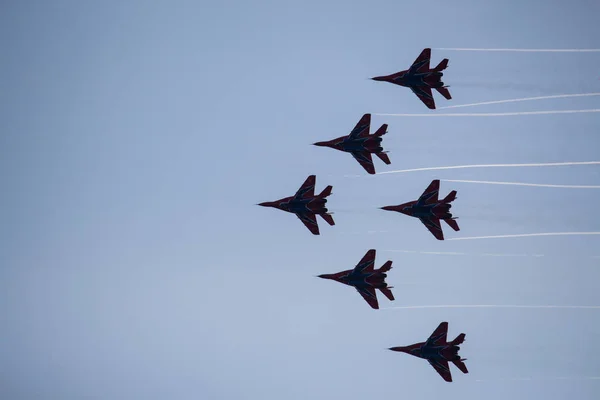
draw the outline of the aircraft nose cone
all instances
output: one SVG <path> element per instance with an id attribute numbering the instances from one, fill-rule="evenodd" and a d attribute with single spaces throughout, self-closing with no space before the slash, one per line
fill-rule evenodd
<path id="1" fill-rule="evenodd" d="M 402 347 L 390 347 L 392 348 L 388 348 L 388 350 L 399 352 L 404 352 L 405 349 Z"/>
<path id="2" fill-rule="evenodd" d="M 322 274 L 317 276 L 317 277 L 324 279 L 333 279 L 332 275 L 328 274 Z"/>
<path id="3" fill-rule="evenodd" d="M 388 211 L 394 211 L 394 207 L 392 206 L 383 206 L 385 207 L 380 207 L 380 209 Z"/>
<path id="4" fill-rule="evenodd" d="M 263 203 L 258 203 L 257 205 L 265 207 L 268 207 L 272 205 L 270 202 L 261 202 Z"/>

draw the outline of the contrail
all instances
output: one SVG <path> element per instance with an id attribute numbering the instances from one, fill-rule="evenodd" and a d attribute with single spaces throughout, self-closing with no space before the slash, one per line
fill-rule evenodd
<path id="1" fill-rule="evenodd" d="M 459 105 L 455 105 L 442 107 L 438 107 L 438 109 L 446 109 L 468 107 L 486 105 L 498 104 L 537 100 L 552 99 L 562 98 L 581 97 L 596 96 L 600 95 L 600 93 L 584 93 L 582 94 L 567 94 L 557 95 L 543 96 L 513 99 L 493 101 L 474 103 Z"/>
<path id="2" fill-rule="evenodd" d="M 600 161 L 585 161 L 583 162 L 566 162 L 544 163 L 513 164 L 479 164 L 471 165 L 453 166 L 431 167 L 389 171 L 377 173 L 377 175 L 399 173 L 422 171 L 441 170 L 459 169 L 476 168 L 494 168 L 517 167 L 536 167 L 559 166 L 588 165 L 600 165 Z"/>
<path id="3" fill-rule="evenodd" d="M 493 52 L 600 52 L 600 49 L 521 49 L 499 48 L 437 48 L 433 49 L 436 50 L 461 51 L 470 51 Z"/>
<path id="4" fill-rule="evenodd" d="M 481 239 L 504 238 L 529 237 L 542 236 L 556 236 L 579 235 L 600 235 L 600 232 L 551 232 L 549 233 L 544 233 L 522 234 L 501 235 L 493 236 L 467 237 L 463 237 L 446 239 L 447 241 L 458 240 L 470 240 Z"/>
<path id="5" fill-rule="evenodd" d="M 554 305 L 421 305 L 416 305 L 414 306 L 404 306 L 384 308 L 380 310 L 412 309 L 422 309 L 445 308 L 512 308 L 535 309 L 600 309 L 600 306 L 595 305 L 593 306 L 584 306 L 576 305 L 572 306 Z"/>
<path id="6" fill-rule="evenodd" d="M 376 113 L 373 115 L 384 116 L 413 117 L 485 117 L 508 116 L 535 115 L 562 114 L 585 113 L 596 113 L 600 112 L 600 109 L 582 109 L 580 110 L 552 110 L 542 111 L 520 112 L 492 113 L 441 113 L 419 114 L 402 114 L 380 113 Z"/>
<path id="7" fill-rule="evenodd" d="M 442 181 L 446 182 L 469 183 L 484 184 L 507 185 L 523 186 L 540 187 L 561 188 L 584 189 L 600 189 L 600 185 L 571 185 L 549 184 L 539 184 L 531 183 L 513 182 L 491 181 L 467 180 L 449 180 L 443 179 Z"/>

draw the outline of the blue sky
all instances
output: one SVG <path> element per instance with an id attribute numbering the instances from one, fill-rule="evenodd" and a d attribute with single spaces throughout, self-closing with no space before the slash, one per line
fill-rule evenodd
<path id="1" fill-rule="evenodd" d="M 467 304 L 600 305 L 599 236 L 567 236 L 437 242 L 417 220 L 376 209 L 415 199 L 434 178 L 600 185 L 599 166 L 450 170 L 367 176 L 351 156 L 309 144 L 347 134 L 364 113 L 428 113 L 410 90 L 366 79 L 406 69 L 424 47 L 535 48 L 600 48 L 597 1 L 525 2 L 319 2 L 259 1 L 255 2 L 129 1 L 114 2 L 42 1 L 4 3 L 1 15 L 0 114 L 2 123 L 0 169 L 2 196 L 0 240 L 0 397 L 14 399 L 350 399 L 398 397 L 464 399 L 549 398 L 597 399 L 600 392 L 600 370 L 597 339 L 600 331 L 596 310 L 480 309 L 371 310 L 354 290 L 313 276 L 352 268 L 370 247 L 377 249 L 376 266 L 394 260 L 388 281 L 394 287 L 395 303 L 380 296 L 380 306 Z M 391 166 L 375 161 L 378 171 L 449 165 L 600 160 L 597 113 L 493 118 L 408 118 L 373 116 L 373 125 L 390 124 L 383 143 L 390 152 Z M 600 53 L 488 53 L 433 50 L 432 62 L 451 59 L 443 80 L 451 86 L 451 102 L 435 94 L 438 106 L 567 93 L 600 92 Z M 447 238 L 544 232 L 599 231 L 598 190 L 499 186 L 441 182 L 441 192 L 459 191 L 452 211 L 459 217 L 460 233 L 445 228 Z M 455 382 L 447 385 L 425 361 L 385 349 L 424 340 L 441 321 L 449 321 L 449 337 L 467 333 L 462 349 L 470 374 L 453 373 Z M 320 220 L 321 236 L 312 236 L 293 215 L 254 205 L 293 194 L 308 175 L 317 174 L 317 191 L 333 184 L 329 205 L 337 224 L 332 228 Z M 451 112 L 498 112 L 600 108 L 598 96 L 464 108 Z M 421 254 L 434 251 L 466 253 L 462 255 Z M 526 255 L 490 256 L 486 253 Z"/>

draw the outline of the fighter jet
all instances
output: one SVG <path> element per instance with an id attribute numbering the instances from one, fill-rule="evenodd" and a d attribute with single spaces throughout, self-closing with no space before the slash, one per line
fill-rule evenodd
<path id="1" fill-rule="evenodd" d="M 316 214 L 320 215 L 330 226 L 335 225 L 332 215 L 328 211 L 325 205 L 327 201 L 326 197 L 331 196 L 332 186 L 327 186 L 319 195 L 315 196 L 314 191 L 316 180 L 316 175 L 310 175 L 298 190 L 294 196 L 288 197 L 272 202 L 264 202 L 257 205 L 267 207 L 271 207 L 295 214 L 314 235 L 319 235 L 319 228 L 316 219 Z"/>
<path id="2" fill-rule="evenodd" d="M 410 88 L 428 108 L 435 109 L 435 102 L 430 88 L 434 88 L 449 101 L 451 97 L 446 85 L 440 80 L 443 75 L 442 71 L 446 69 L 448 65 L 448 59 L 443 59 L 434 69 L 430 69 L 431 48 L 425 48 L 408 70 L 401 71 L 390 75 L 371 78 L 373 80 L 387 82 Z"/>
<path id="3" fill-rule="evenodd" d="M 353 156 L 369 174 L 375 174 L 375 170 L 372 159 L 371 154 L 378 156 L 384 163 L 389 165 L 390 161 L 386 153 L 381 146 L 382 138 L 381 136 L 387 133 L 388 124 L 383 124 L 373 135 L 369 135 L 371 118 L 371 114 L 364 114 L 360 120 L 349 135 L 336 138 L 329 141 L 315 142 L 315 146 L 329 147 L 338 150 L 351 153 Z"/>
<path id="4" fill-rule="evenodd" d="M 442 377 L 446 382 L 452 382 L 452 378 L 448 362 L 450 361 L 465 374 L 469 373 L 466 366 L 463 361 L 467 360 L 462 358 L 457 354 L 460 349 L 458 345 L 463 343 L 465 339 L 465 334 L 461 332 L 452 342 L 448 343 L 447 338 L 448 322 L 442 322 L 432 334 L 426 342 L 417 343 L 406 347 L 395 347 L 389 348 L 389 350 L 406 353 L 421 358 L 426 359 L 431 365 Z"/>
<path id="5" fill-rule="evenodd" d="M 392 267 L 392 261 L 386 261 L 379 270 L 373 270 L 376 253 L 376 249 L 370 249 L 356 266 L 354 269 L 344 271 L 333 274 L 325 274 L 317 276 L 324 279 L 330 279 L 354 287 L 374 310 L 379 308 L 375 289 L 379 289 L 389 300 L 394 301 L 393 294 L 385 281 L 387 276 L 385 272 L 389 271 Z"/>
<path id="6" fill-rule="evenodd" d="M 456 231 L 460 230 L 456 220 L 449 211 L 451 207 L 450 203 L 456 199 L 457 192 L 453 189 L 442 201 L 438 200 L 440 180 L 433 180 L 418 200 L 394 206 L 389 206 L 381 207 L 382 210 L 395 211 L 410 216 L 418 218 L 438 240 L 444 240 L 444 237 L 440 222 L 440 219 L 444 220 L 448 225 Z"/>

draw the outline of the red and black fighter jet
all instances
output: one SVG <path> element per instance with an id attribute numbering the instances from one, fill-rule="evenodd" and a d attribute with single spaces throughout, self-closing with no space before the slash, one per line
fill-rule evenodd
<path id="1" fill-rule="evenodd" d="M 373 80 L 387 82 L 410 88 L 428 108 L 435 109 L 435 103 L 431 89 L 434 88 L 449 101 L 451 97 L 446 85 L 440 80 L 443 75 L 442 71 L 446 69 L 448 65 L 448 59 L 443 59 L 434 69 L 430 69 L 431 48 L 425 48 L 408 70 L 401 71 L 390 75 L 371 78 Z"/>
<path id="2" fill-rule="evenodd" d="M 440 219 L 444 220 L 448 225 L 456 231 L 460 230 L 456 221 L 457 217 L 453 217 L 449 211 L 451 207 L 450 203 L 456 199 L 457 192 L 453 189 L 442 201 L 438 200 L 440 180 L 433 180 L 418 200 L 394 206 L 389 206 L 381 207 L 382 210 L 395 211 L 410 216 L 418 218 L 438 240 L 444 240 L 444 237 L 440 222 Z"/>
<path id="3" fill-rule="evenodd" d="M 379 289 L 389 300 L 393 301 L 394 297 L 391 291 L 391 286 L 388 287 L 385 279 L 387 276 L 385 272 L 389 271 L 392 267 L 392 261 L 388 261 L 382 265 L 381 269 L 375 270 L 374 265 L 376 253 L 376 249 L 371 249 L 364 256 L 354 269 L 344 271 L 333 274 L 327 274 L 319 275 L 320 278 L 329 279 L 354 287 L 374 310 L 379 308 L 375 289 Z"/>
<path id="4" fill-rule="evenodd" d="M 317 142 L 313 144 L 317 146 L 328 147 L 338 150 L 351 153 L 353 156 L 369 174 L 375 174 L 375 170 L 372 159 L 371 154 L 378 156 L 384 163 L 389 165 L 390 161 L 386 153 L 381 146 L 382 139 L 382 135 L 386 134 L 388 125 L 384 123 L 373 135 L 369 135 L 371 119 L 371 114 L 365 114 L 356 125 L 349 135 L 340 137 L 329 141 Z"/>
<path id="5" fill-rule="evenodd" d="M 287 212 L 294 213 L 314 235 L 319 235 L 319 228 L 316 219 L 316 214 L 320 215 L 330 226 L 335 225 L 332 215 L 328 213 L 328 210 L 325 205 L 327 201 L 326 197 L 331 196 L 332 186 L 327 186 L 319 195 L 315 196 L 314 191 L 316 180 L 316 175 L 310 175 L 298 190 L 295 195 L 271 202 L 264 202 L 257 205 L 268 207 L 273 207 Z"/>
<path id="6" fill-rule="evenodd" d="M 409 346 L 388 348 L 389 350 L 406 353 L 421 358 L 426 359 L 431 365 L 442 377 L 446 382 L 452 382 L 452 378 L 448 362 L 453 362 L 455 366 L 461 370 L 465 374 L 469 373 L 466 366 L 463 361 L 467 360 L 462 358 L 457 354 L 460 349 L 458 345 L 463 343 L 465 339 L 465 334 L 461 333 L 451 342 L 447 343 L 447 338 L 448 322 L 442 322 L 425 342 L 417 343 Z"/>

